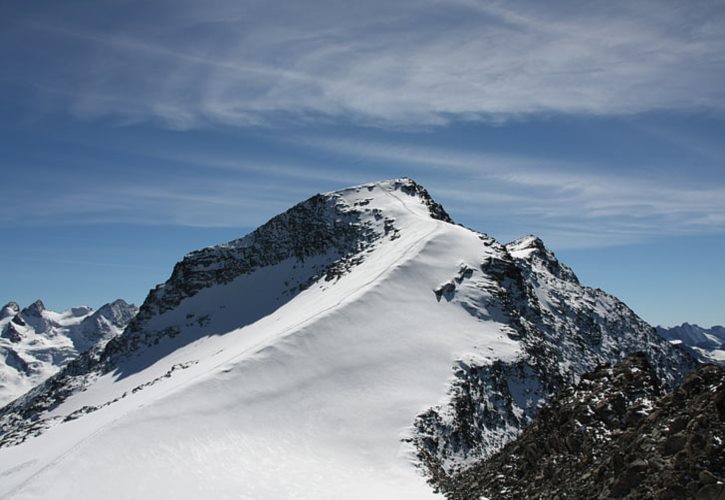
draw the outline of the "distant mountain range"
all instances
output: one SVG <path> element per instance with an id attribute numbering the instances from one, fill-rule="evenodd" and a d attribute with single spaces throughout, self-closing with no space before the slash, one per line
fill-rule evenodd
<path id="1" fill-rule="evenodd" d="M 168 280 L 152 290 L 122 333 L 111 338 L 103 348 L 87 350 L 52 377 L 0 410 L 0 498 L 176 498 L 421 499 L 438 497 L 427 481 L 438 483 L 495 454 L 533 422 L 543 405 L 604 363 L 615 363 L 636 352 L 644 353 L 657 386 L 670 391 L 697 365 L 687 352 L 671 344 L 619 300 L 601 290 L 587 287 L 534 235 L 504 244 L 485 234 L 457 225 L 422 186 L 404 177 L 316 195 L 300 203 L 238 240 L 192 252 L 174 267 Z"/>
<path id="2" fill-rule="evenodd" d="M 657 328 L 657 332 L 666 339 L 676 344 L 681 344 L 691 352 L 696 358 L 702 362 L 712 362 L 721 364 L 725 364 L 725 327 L 721 326 L 714 326 L 710 328 L 704 328 L 695 324 L 683 323 L 682 325 L 668 328 L 659 326 Z"/>
<path id="3" fill-rule="evenodd" d="M 105 305 L 95 311 L 89 307 L 83 306 L 72 308 L 59 313 L 47 310 L 42 301 L 39 300 L 22 309 L 14 302 L 6 304 L 0 312 L 0 408 L 53 375 L 81 353 L 91 350 L 101 350 L 110 339 L 122 332 L 137 311 L 136 307 L 120 299 Z"/>

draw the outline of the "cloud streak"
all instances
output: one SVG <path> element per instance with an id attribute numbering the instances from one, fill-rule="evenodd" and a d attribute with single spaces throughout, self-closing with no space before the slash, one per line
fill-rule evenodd
<path id="1" fill-rule="evenodd" d="M 154 145 L 136 145 L 133 160 L 123 158 L 124 170 L 116 170 L 111 163 L 65 182 L 63 173 L 39 175 L 34 183 L 20 183 L 7 193 L 0 225 L 11 227 L 21 221 L 25 225 L 130 223 L 144 225 L 171 225 L 252 228 L 313 194 L 375 179 L 408 175 L 422 182 L 458 221 L 508 240 L 534 231 L 557 248 L 590 247 L 629 244 L 663 237 L 725 233 L 725 190 L 720 183 L 685 181 L 673 174 L 675 168 L 661 168 L 669 174 L 658 176 L 626 169 L 614 173 L 598 165 L 506 153 L 487 153 L 472 149 L 426 146 L 421 141 L 405 142 L 308 135 L 277 140 L 268 145 L 281 156 L 270 159 L 247 158 L 233 151 L 156 150 Z M 40 198 L 33 193 L 38 190 L 47 193 Z M 115 176 L 113 182 L 102 181 L 109 175 Z"/>
<path id="2" fill-rule="evenodd" d="M 505 120 L 550 113 L 618 115 L 660 110 L 724 110 L 725 103 L 725 13 L 720 2 L 609 2 L 602 4 L 519 2 L 481 2 L 477 0 L 369 2 L 357 7 L 324 0 L 314 0 L 303 5 L 288 2 L 220 1 L 201 5 L 194 2 L 158 2 L 148 16 L 128 17 L 134 2 L 98 2 L 97 8 L 72 17 L 58 2 L 44 15 L 19 13 L 11 18 L 4 39 L 6 56 L 15 49 L 37 64 L 8 64 L 13 78 L 30 84 L 54 80 L 58 97 L 73 114 L 88 119 L 111 117 L 124 121 L 157 121 L 174 128 L 193 128 L 213 124 L 255 126 L 283 121 L 336 120 L 389 127 L 413 127 L 446 124 L 453 120 Z M 51 45 L 66 49 L 62 63 L 43 55 Z M 20 34 L 30 32 L 35 40 L 20 48 Z M 59 24 L 57 19 L 78 19 L 74 24 Z M 119 23 L 108 17 L 118 15 Z"/>
<path id="3" fill-rule="evenodd" d="M 671 177 L 651 178 L 632 173 L 626 175 L 607 172 L 595 165 L 583 165 L 508 154 L 490 154 L 424 146 L 413 144 L 308 137 L 300 142 L 306 146 L 332 152 L 351 161 L 397 165 L 398 169 L 423 180 L 446 207 L 460 219 L 476 221 L 477 227 L 511 238 L 528 231 L 542 234 L 559 247 L 592 247 L 635 243 L 659 237 L 721 233 L 725 232 L 725 188 L 718 184 L 686 183 Z"/>

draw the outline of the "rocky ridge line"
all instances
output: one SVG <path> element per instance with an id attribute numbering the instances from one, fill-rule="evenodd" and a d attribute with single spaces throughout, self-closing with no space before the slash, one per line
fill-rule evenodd
<path id="1" fill-rule="evenodd" d="M 696 363 L 688 354 L 670 345 L 622 302 L 600 290 L 582 286 L 572 271 L 558 260 L 537 237 L 529 236 L 503 246 L 485 235 L 479 235 L 485 244 L 495 251 L 494 256 L 482 262 L 480 269 L 468 270 L 434 292 L 447 301 L 458 302 L 470 313 L 484 320 L 494 319 L 508 325 L 507 335 L 520 342 L 523 353 L 512 363 L 499 360 L 488 363 L 460 361 L 455 368 L 448 403 L 434 407 L 419 415 L 414 424 L 414 435 L 409 439 L 415 446 L 424 471 L 436 483 L 488 456 L 516 437 L 535 417 L 543 404 L 565 387 L 578 382 L 580 376 L 604 363 L 614 363 L 635 351 L 644 351 L 653 364 L 659 381 L 666 387 L 673 388 Z"/>
<path id="2" fill-rule="evenodd" d="M 544 498 L 579 499 L 610 498 L 696 498 L 700 500 L 716 500 L 725 497 L 725 456 L 722 451 L 725 440 L 725 370 L 714 365 L 705 365 L 696 369 L 674 391 L 663 396 L 657 375 L 643 353 L 636 353 L 614 366 L 605 365 L 582 377 L 578 384 L 565 390 L 544 408 L 536 419 L 517 440 L 511 442 L 489 459 L 478 463 L 461 473 L 440 479 L 438 486 L 450 500 Z"/>

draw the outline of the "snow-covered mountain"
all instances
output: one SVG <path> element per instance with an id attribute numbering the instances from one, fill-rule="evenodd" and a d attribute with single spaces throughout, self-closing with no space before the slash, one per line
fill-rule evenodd
<path id="1" fill-rule="evenodd" d="M 101 350 L 112 337 L 120 334 L 138 310 L 121 299 L 105 305 L 96 311 L 86 306 L 72 308 L 59 313 L 46 309 L 42 301 L 39 300 L 21 310 L 17 303 L 12 302 L 5 305 L 0 313 L 0 408 L 56 373 L 81 353 L 90 349 Z"/>
<path id="2" fill-rule="evenodd" d="M 725 366 L 725 327 L 721 326 L 714 326 L 710 328 L 704 328 L 696 324 L 683 323 L 682 325 L 671 327 L 665 327 L 659 326 L 656 328 L 658 333 L 666 339 L 675 344 L 680 344 L 687 348 L 699 361 L 707 363 L 717 363 Z"/>
<path id="3" fill-rule="evenodd" d="M 673 387 L 695 363 L 689 356 L 666 341 L 622 303 L 598 289 L 585 288 L 538 238 L 526 237 L 504 246 L 488 236 L 457 225 L 420 185 L 405 177 L 317 195 L 285 212 L 239 240 L 190 253 L 176 265 L 168 281 L 153 290 L 123 334 L 111 340 L 103 351 L 84 354 L 55 376 L 0 412 L 0 496 L 10 498 L 315 498 L 427 498 L 436 496 L 425 480 L 495 452 L 533 418 L 543 401 L 599 364 L 624 358 L 628 352 L 645 351 L 661 383 Z"/>

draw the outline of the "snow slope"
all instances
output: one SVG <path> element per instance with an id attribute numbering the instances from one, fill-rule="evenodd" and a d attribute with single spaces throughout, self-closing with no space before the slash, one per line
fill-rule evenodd
<path id="1" fill-rule="evenodd" d="M 514 366 L 531 351 L 497 295 L 487 288 L 496 273 L 486 265 L 514 261 L 507 249 L 489 237 L 454 224 L 420 186 L 408 179 L 397 179 L 319 195 L 278 216 L 243 239 L 189 254 L 174 270 L 168 282 L 152 291 L 132 324 L 102 352 L 86 356 L 0 413 L 0 495 L 4 498 L 315 498 L 434 498 L 420 468 L 417 417 L 451 402 L 459 366 Z M 674 355 L 659 365 L 663 378 L 677 378 L 690 362 L 652 332 L 624 331 L 636 340 L 622 341 L 622 352 L 594 355 L 575 370 L 606 356 L 620 356 L 627 349 L 649 346 L 654 356 Z M 522 420 L 548 393 L 527 394 L 524 382 L 518 395 Z"/>
<path id="2" fill-rule="evenodd" d="M 695 324 L 683 323 L 682 325 L 671 327 L 670 328 L 658 326 L 657 329 L 658 333 L 668 340 L 676 344 L 683 344 L 687 348 L 702 362 L 712 362 L 721 364 L 725 364 L 725 327 L 719 326 L 714 326 L 708 329 Z"/>
<path id="3" fill-rule="evenodd" d="M 92 348 L 102 349 L 111 338 L 121 333 L 136 311 L 135 307 L 120 300 L 104 305 L 97 311 L 85 306 L 75 307 L 58 313 L 46 309 L 42 301 L 38 300 L 21 311 L 16 303 L 12 302 L 3 307 L 0 317 L 0 390 L 0 408 L 52 376 L 81 353 Z"/>

